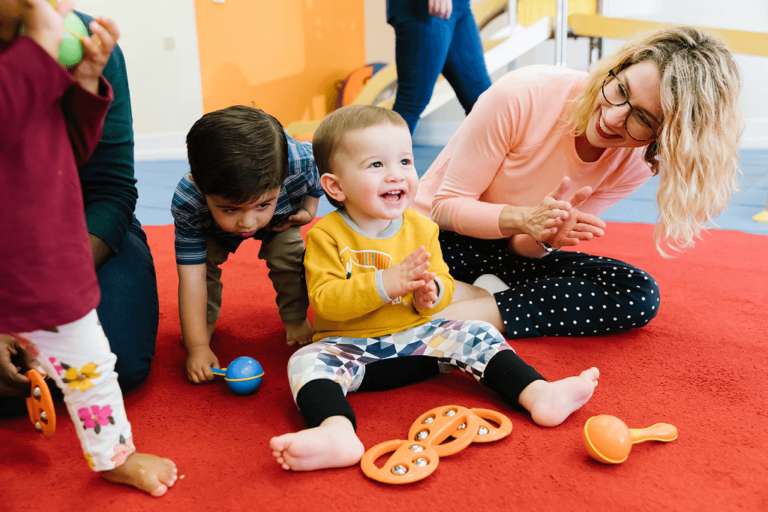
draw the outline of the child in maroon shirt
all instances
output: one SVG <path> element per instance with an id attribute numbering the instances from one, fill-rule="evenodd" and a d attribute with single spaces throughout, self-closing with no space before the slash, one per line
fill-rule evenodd
<path id="1" fill-rule="evenodd" d="M 77 167 L 88 159 L 99 140 L 105 114 L 112 98 L 111 88 L 101 74 L 120 34 L 115 23 L 103 17 L 90 25 L 95 37 L 83 39 L 84 59 L 70 71 L 55 61 L 64 32 L 64 17 L 75 6 L 71 0 L 63 0 L 55 10 L 46 0 L 0 0 L 0 189 L 5 197 L 0 203 L 0 372 L 12 381 L 29 385 L 10 357 L 22 354 L 28 367 L 41 366 L 63 391 L 67 408 L 75 424 L 88 464 L 110 481 L 129 484 L 159 497 L 177 480 L 174 462 L 151 455 L 136 453 L 114 367 L 115 357 L 111 352 L 95 312 L 100 296 L 87 232 Z"/>

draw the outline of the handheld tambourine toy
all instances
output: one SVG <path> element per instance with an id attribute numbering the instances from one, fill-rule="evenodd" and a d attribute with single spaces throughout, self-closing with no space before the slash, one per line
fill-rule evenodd
<path id="1" fill-rule="evenodd" d="M 678 438 L 677 428 L 672 425 L 664 423 L 659 423 L 644 429 L 631 429 L 622 421 L 614 416 L 606 415 L 600 415 L 589 418 L 584 426 L 583 440 L 589 455 L 599 462 L 610 464 L 619 464 L 626 460 L 631 450 L 633 444 L 649 441 L 671 442 Z"/>
<path id="2" fill-rule="evenodd" d="M 42 376 L 38 371 L 31 369 L 25 374 L 31 382 L 31 390 L 30 397 L 26 397 L 26 402 L 30 420 L 38 431 L 45 436 L 52 436 L 55 431 L 56 423 L 56 419 L 54 406 L 50 391 Z"/>
<path id="3" fill-rule="evenodd" d="M 366 476 L 383 483 L 394 484 L 406 484 L 424 479 L 436 470 L 440 457 L 445 457 L 459 452 L 473 442 L 490 442 L 498 440 L 510 434 L 512 430 L 512 423 L 507 417 L 495 411 L 483 409 L 469 409 L 458 406 L 449 405 L 435 408 L 423 414 L 411 426 L 407 440 L 392 440 L 381 443 L 367 450 L 361 460 L 361 467 Z M 382 467 L 376 466 L 375 461 L 387 453 L 393 453 Z M 493 421 L 497 426 L 485 420 Z"/>
<path id="4" fill-rule="evenodd" d="M 255 359 L 248 357 L 239 357 L 231 362 L 229 366 L 221 369 L 211 368 L 215 376 L 223 376 L 230 389 L 239 394 L 248 394 L 254 392 L 259 386 L 264 376 L 264 372 L 260 364 Z"/>

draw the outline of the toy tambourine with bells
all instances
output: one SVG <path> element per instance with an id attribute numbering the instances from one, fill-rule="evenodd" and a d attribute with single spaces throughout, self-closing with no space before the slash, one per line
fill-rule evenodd
<path id="1" fill-rule="evenodd" d="M 31 382 L 31 391 L 30 396 L 26 398 L 26 402 L 30 419 L 37 431 L 41 433 L 45 436 L 53 436 L 56 426 L 56 418 L 54 406 L 50 391 L 43 377 L 38 371 L 31 369 L 25 374 Z"/>
<path id="2" fill-rule="evenodd" d="M 425 478 L 436 470 L 440 458 L 455 454 L 475 442 L 493 442 L 509 435 L 512 430 L 512 423 L 507 417 L 498 412 L 484 409 L 469 409 L 459 406 L 450 405 L 435 408 L 423 414 L 411 426 L 406 440 L 392 440 L 381 443 L 369 449 L 361 458 L 361 467 L 366 476 L 383 483 L 394 484 L 403 484 L 415 482 Z M 376 460 L 388 453 L 392 454 L 381 468 L 375 464 Z"/>

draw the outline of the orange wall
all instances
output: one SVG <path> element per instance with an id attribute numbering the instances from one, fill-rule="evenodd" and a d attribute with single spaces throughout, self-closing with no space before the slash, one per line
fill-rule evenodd
<path id="1" fill-rule="evenodd" d="M 224 3 L 215 3 L 210 0 L 196 0 L 195 5 L 199 47 L 204 111 L 208 112 L 237 104 L 254 105 L 275 116 L 285 126 L 292 122 L 320 119 L 329 111 L 334 96 L 334 83 L 365 63 L 365 37 L 364 2 L 357 0 L 228 0 Z"/>

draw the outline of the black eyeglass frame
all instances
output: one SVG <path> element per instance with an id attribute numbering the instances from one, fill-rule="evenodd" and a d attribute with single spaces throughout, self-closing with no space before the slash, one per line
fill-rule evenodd
<path id="1" fill-rule="evenodd" d="M 617 104 L 609 101 L 605 92 L 605 87 L 609 78 L 613 78 L 624 87 L 626 88 L 618 77 L 614 70 L 610 70 L 602 85 L 601 90 L 603 96 L 606 102 L 613 106 L 618 106 L 629 105 L 630 109 L 629 113 L 625 118 L 624 127 L 627 134 L 634 140 L 638 142 L 644 142 L 657 139 L 658 135 L 652 126 L 648 126 L 651 131 L 651 136 L 644 139 L 637 139 L 630 133 L 627 127 L 628 120 L 633 112 L 638 112 L 642 118 L 639 110 L 632 106 L 628 98 L 624 102 Z M 620 70 L 624 68 L 620 68 Z"/>

